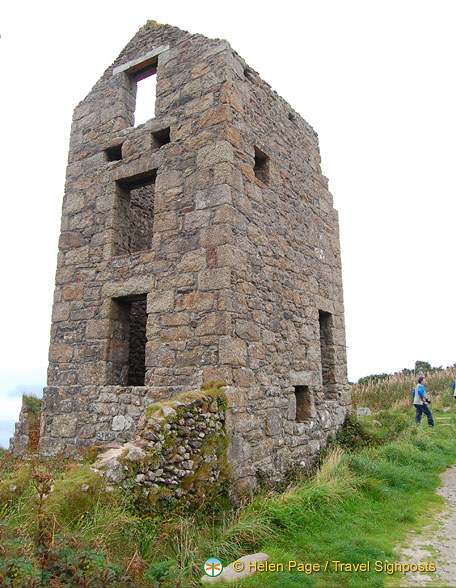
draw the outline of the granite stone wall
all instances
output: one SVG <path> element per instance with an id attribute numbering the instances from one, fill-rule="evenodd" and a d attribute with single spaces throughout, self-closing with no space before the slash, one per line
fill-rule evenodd
<path id="1" fill-rule="evenodd" d="M 141 29 L 74 112 L 62 215 L 49 361 L 48 387 L 45 391 L 40 448 L 44 455 L 107 441 L 124 442 L 133 439 L 142 413 L 150 403 L 193 389 L 210 380 L 226 381 L 227 407 L 225 425 L 230 439 L 229 456 L 238 487 L 254 487 L 258 471 L 279 479 L 292 467 L 305 466 L 341 425 L 351 402 L 346 374 L 345 336 L 338 220 L 326 179 L 321 172 L 317 135 L 312 128 L 225 43 L 150 22 Z M 151 71 L 158 77 L 154 119 L 134 127 L 136 81 Z M 143 376 L 128 379 L 138 367 L 141 343 L 130 335 L 136 319 L 128 310 L 140 299 L 147 299 Z"/>
<path id="2" fill-rule="evenodd" d="M 29 414 L 26 406 L 23 402 L 21 409 L 18 422 L 15 425 L 15 431 L 13 437 L 10 438 L 10 444 L 9 449 L 12 453 L 14 457 L 26 456 L 29 452 L 30 439 L 29 434 Z"/>

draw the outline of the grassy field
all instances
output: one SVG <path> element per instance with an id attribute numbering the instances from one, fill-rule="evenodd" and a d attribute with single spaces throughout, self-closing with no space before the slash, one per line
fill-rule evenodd
<path id="1" fill-rule="evenodd" d="M 436 428 L 430 429 L 425 422 L 415 427 L 410 394 L 415 382 L 413 377 L 396 376 L 378 383 L 353 387 L 353 405 L 371 407 L 373 414 L 359 421 L 349 418 L 343 431 L 327 450 L 319 470 L 313 477 L 301 480 L 296 478 L 281 490 L 263 489 L 258 495 L 235 511 L 229 509 L 212 512 L 211 505 L 201 505 L 201 510 L 193 513 L 151 512 L 141 505 L 131 503 L 129 497 L 106 489 L 87 463 L 68 463 L 58 460 L 45 464 L 34 461 L 20 465 L 3 454 L 1 465 L 3 480 L 0 484 L 0 586 L 110 586 L 191 587 L 199 585 L 203 562 L 210 557 L 218 557 L 225 565 L 245 554 L 261 551 L 269 554 L 271 563 L 283 565 L 283 572 L 263 572 L 231 586 L 260 587 L 381 587 L 390 581 L 388 565 L 396 561 L 393 549 L 410 529 L 420 530 L 441 506 L 441 499 L 433 492 L 439 481 L 437 474 L 456 462 L 456 416 L 450 384 L 455 370 L 438 372 L 430 376 L 428 388 L 432 396 Z M 313 571 L 288 569 L 290 561 L 315 565 Z M 354 566 L 369 563 L 370 571 L 342 569 L 334 561 Z"/>

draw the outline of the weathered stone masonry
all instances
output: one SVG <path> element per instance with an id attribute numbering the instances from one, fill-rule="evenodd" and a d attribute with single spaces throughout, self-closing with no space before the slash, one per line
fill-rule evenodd
<path id="1" fill-rule="evenodd" d="M 228 403 L 225 426 L 230 438 L 229 456 L 238 485 L 251 487 L 259 470 L 280 478 L 289 468 L 310 459 L 343 422 L 350 401 L 347 381 L 338 219 L 320 165 L 317 136 L 311 127 L 225 43 L 148 21 L 74 112 L 62 215 L 49 362 L 48 386 L 44 394 L 40 451 L 44 455 L 112 441 L 123 442 L 135 438 L 140 418 L 148 405 L 211 380 L 225 380 Z M 155 71 L 157 78 L 155 118 L 134 128 L 136 82 Z"/>

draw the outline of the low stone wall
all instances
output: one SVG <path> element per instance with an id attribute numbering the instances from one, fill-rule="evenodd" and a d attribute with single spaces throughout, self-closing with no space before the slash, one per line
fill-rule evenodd
<path id="1" fill-rule="evenodd" d="M 51 386 L 44 388 L 40 444 L 40 454 L 44 457 L 54 455 L 59 452 L 70 455 L 78 448 L 87 448 L 93 445 L 102 445 L 108 443 L 124 443 L 136 438 L 139 422 L 149 405 L 153 403 L 153 399 L 147 396 L 150 388 L 135 386 L 128 387 L 114 386 Z"/>
<path id="2" fill-rule="evenodd" d="M 41 400 L 32 396 L 25 395 L 22 399 L 22 404 L 18 422 L 15 425 L 15 429 L 14 436 L 10 438 L 10 445 L 9 449 L 14 457 L 24 457 L 31 453 L 36 453 L 38 446 L 40 426 L 40 418 Z"/>
<path id="3" fill-rule="evenodd" d="M 203 499 L 226 495 L 229 489 L 223 485 L 229 479 L 229 468 L 226 457 L 228 437 L 224 428 L 226 404 L 226 397 L 218 385 L 197 392 L 181 393 L 172 399 L 151 404 L 142 420 L 136 440 L 122 445 L 113 444 L 99 457 L 93 468 L 102 473 L 108 483 L 121 487 L 138 499 L 146 499 L 149 504 L 183 498 L 182 504 L 197 505 Z"/>
<path id="4" fill-rule="evenodd" d="M 29 443 L 29 415 L 24 404 L 22 404 L 18 422 L 15 425 L 15 431 L 13 436 L 10 440 L 10 444 L 9 448 L 14 457 L 24 456 L 28 453 Z"/>
<path id="5" fill-rule="evenodd" d="M 259 479 L 268 479 L 272 482 L 281 481 L 291 471 L 308 469 L 327 442 L 342 427 L 349 405 L 349 390 L 339 393 L 338 399 L 325 399 L 322 393 L 315 394 L 308 418 L 300 422 L 297 416 L 296 396 L 293 390 L 281 391 L 269 390 L 267 395 L 262 395 L 257 387 L 252 387 L 247 395 L 242 389 L 231 386 L 223 387 L 223 394 L 227 406 L 221 410 L 218 399 L 210 411 L 208 385 L 202 385 L 203 391 L 181 392 L 166 400 L 157 399 L 151 387 L 93 386 L 69 386 L 49 387 L 45 389 L 41 419 L 40 457 L 51 457 L 58 453 L 70 456 L 94 446 L 112 450 L 117 458 L 127 449 L 123 460 L 128 466 L 126 471 L 145 474 L 142 486 L 145 492 L 155 492 L 153 483 L 171 489 L 190 485 L 196 451 L 208 445 L 208 433 L 223 431 L 217 441 L 227 445 L 227 458 L 233 469 L 231 476 L 235 493 L 249 492 L 255 489 Z M 16 455 L 27 455 L 29 443 L 25 415 L 21 413 L 21 419 L 11 446 Z M 155 468 L 141 472 L 129 463 L 135 454 L 142 460 L 142 452 L 147 450 L 150 464 Z M 170 452 L 172 439 L 182 441 L 179 452 Z M 208 471 L 208 478 L 219 479 L 209 471 L 210 459 L 205 466 Z M 150 454 L 154 452 L 159 460 L 156 464 Z M 135 450 L 129 459 L 125 457 L 134 446 Z M 193 402 L 191 410 L 185 407 Z M 112 474 L 117 477 L 119 468 Z"/>

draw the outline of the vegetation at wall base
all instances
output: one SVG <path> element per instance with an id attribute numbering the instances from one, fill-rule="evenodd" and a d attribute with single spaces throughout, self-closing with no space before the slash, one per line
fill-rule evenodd
<path id="1" fill-rule="evenodd" d="M 0 586 L 27 587 L 43 586 L 188 587 L 199 586 L 203 563 L 208 557 L 218 557 L 225 565 L 245 554 L 261 551 L 270 554 L 270 562 L 284 565 L 284 572 L 263 572 L 230 586 L 249 587 L 382 587 L 393 581 L 388 566 L 398 560 L 393 550 L 410 529 L 418 532 L 433 519 L 443 500 L 433 492 L 439 481 L 438 474 L 456 461 L 456 418 L 455 403 L 450 386 L 455 370 L 433 372 L 428 380 L 436 426 L 430 429 L 425 422 L 416 427 L 410 394 L 415 380 L 414 375 L 355 386 L 353 392 L 354 405 L 370 407 L 373 415 L 360 419 L 349 417 L 345 427 L 327 448 L 318 471 L 310 477 L 301 479 L 297 475 L 287 488 L 264 489 L 235 509 L 220 509 L 211 515 L 206 506 L 189 513 L 135 511 L 135 506 L 124 493 L 106 487 L 87 462 L 72 462 L 59 458 L 44 463 L 35 458 L 28 462 L 16 462 L 7 454 L 1 455 L 0 508 Z M 333 560 L 354 565 L 370 563 L 370 572 L 338 571 L 332 563 L 326 571 L 300 572 L 287 569 L 289 561 L 324 565 Z M 374 571 L 376 561 L 381 563 L 382 571 Z"/>

